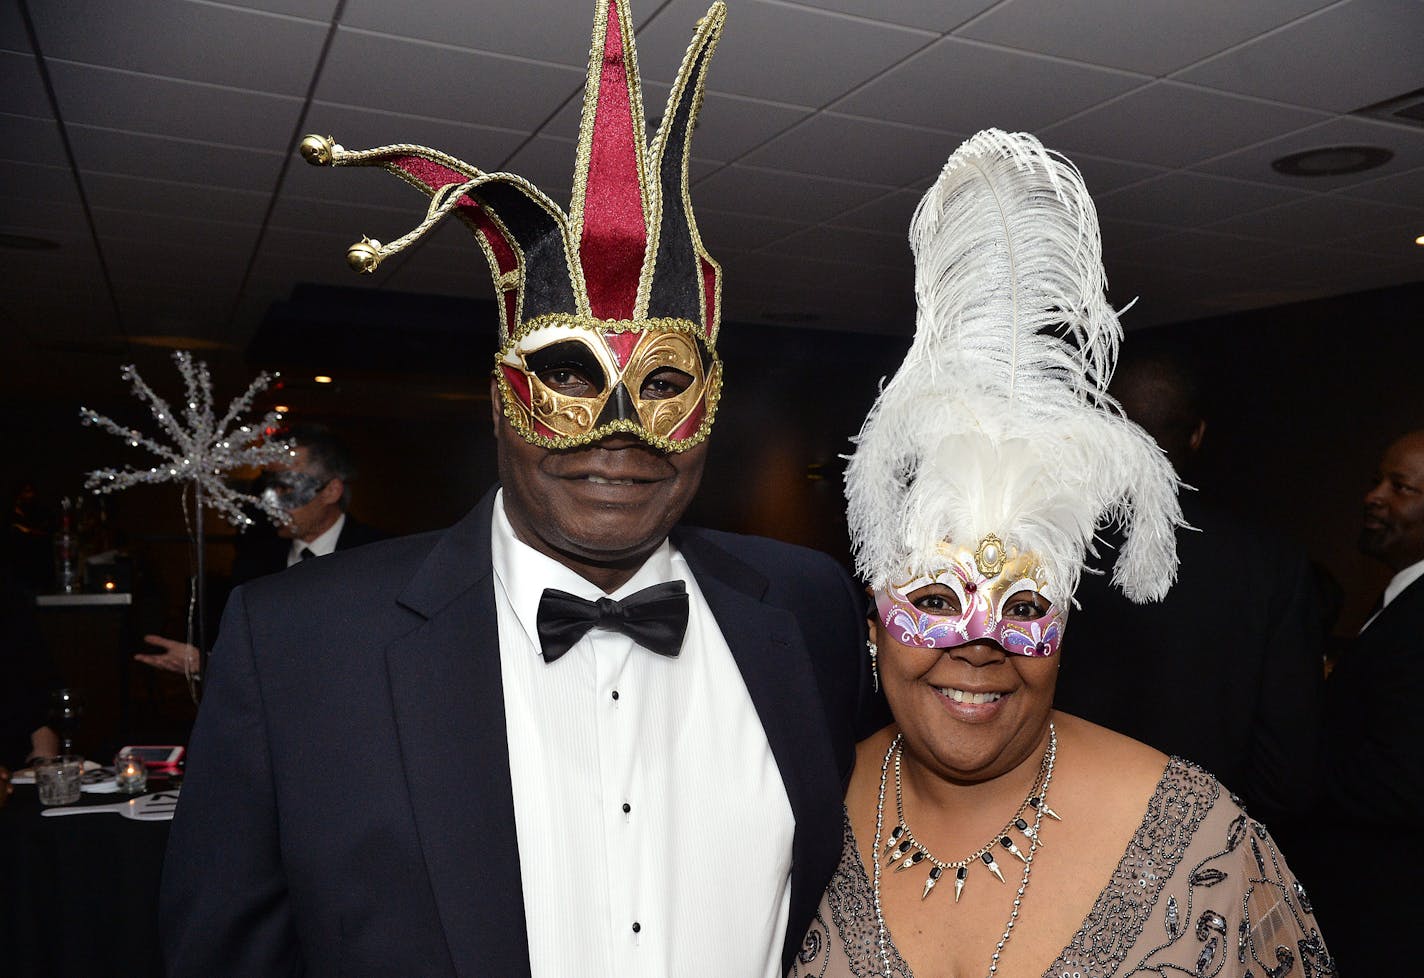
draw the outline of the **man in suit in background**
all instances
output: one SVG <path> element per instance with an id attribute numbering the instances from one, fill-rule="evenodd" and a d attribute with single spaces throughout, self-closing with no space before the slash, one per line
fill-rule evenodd
<path id="1" fill-rule="evenodd" d="M 161 904 L 169 978 L 234 975 L 568 976 L 776 978 L 786 972 L 840 857 L 844 826 L 841 800 L 853 761 L 857 707 L 870 688 L 863 593 L 830 557 L 777 542 L 678 525 L 700 482 L 721 392 L 719 267 L 705 254 L 687 203 L 688 146 L 725 8 L 717 2 L 698 25 L 651 148 L 647 146 L 627 0 L 598 0 L 570 214 L 509 174 L 492 174 L 409 143 L 351 154 L 329 137 L 307 136 L 302 153 L 314 164 L 386 166 L 466 219 L 492 269 L 502 341 L 490 387 L 500 484 L 451 530 L 390 541 L 297 566 L 234 591 L 212 659 L 165 866 Z M 362 240 L 348 257 L 368 270 L 434 224 L 390 244 Z"/>
<path id="2" fill-rule="evenodd" d="M 1419 712 L 1424 699 L 1424 646 L 1419 627 L 1424 611 L 1424 430 L 1402 436 L 1386 449 L 1373 484 L 1365 496 L 1359 549 L 1394 571 L 1380 605 L 1339 660 L 1326 683 L 1326 712 L 1320 783 L 1323 795 L 1310 854 L 1312 873 L 1300 872 L 1312 884 L 1323 932 L 1345 978 L 1407 971 L 1409 938 L 1395 925 L 1424 915 L 1424 900 L 1417 882 L 1424 871 L 1424 847 L 1412 827 L 1424 805 L 1424 755 L 1419 746 Z"/>
<path id="3" fill-rule="evenodd" d="M 301 424 L 292 426 L 286 435 L 294 442 L 296 457 L 291 463 L 269 468 L 259 477 L 257 490 L 270 495 L 286 512 L 290 520 L 273 531 L 264 526 L 236 537 L 231 582 L 234 587 L 283 570 L 302 560 L 356 547 L 386 538 L 387 534 L 354 520 L 347 511 L 357 470 L 350 452 L 325 425 Z M 192 644 L 148 633 L 143 640 L 161 652 L 136 654 L 137 661 L 167 671 L 186 673 L 198 669 L 199 655 Z"/>
<path id="4" fill-rule="evenodd" d="M 1162 602 L 1136 605 L 1108 586 L 1106 576 L 1085 576 L 1079 590 L 1055 701 L 1060 708 L 1202 765 L 1245 800 L 1252 815 L 1274 825 L 1307 809 L 1311 799 L 1320 715 L 1323 633 L 1313 579 L 1302 549 L 1214 506 L 1204 493 L 1182 492 L 1182 512 L 1192 528 L 1177 531 L 1180 576 Z M 1191 482 L 1191 464 L 1207 433 L 1206 413 L 1195 373 L 1178 352 L 1129 339 L 1110 388 L 1128 416 L 1151 434 L 1185 480 Z"/>

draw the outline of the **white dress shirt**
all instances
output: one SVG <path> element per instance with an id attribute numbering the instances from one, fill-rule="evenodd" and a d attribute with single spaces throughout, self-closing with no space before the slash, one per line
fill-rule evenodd
<path id="1" fill-rule="evenodd" d="M 1402 569 L 1391 578 L 1384 591 L 1380 608 L 1376 610 L 1360 629 L 1360 633 L 1370 626 L 1384 608 L 1396 598 L 1408 587 L 1424 575 L 1424 559 Z"/>
<path id="2" fill-rule="evenodd" d="M 592 600 L 604 595 L 598 587 L 516 539 L 499 495 L 493 511 L 492 549 L 506 727 L 532 978 L 611 976 L 622 978 L 777 978 L 787 922 L 794 818 L 775 759 L 736 663 L 686 562 L 666 541 L 613 597 L 620 599 L 656 583 L 682 579 L 689 589 L 689 625 L 679 657 L 658 656 L 619 633 L 594 628 L 555 663 L 543 661 L 537 637 L 537 608 L 544 589 L 550 586 Z"/>
<path id="3" fill-rule="evenodd" d="M 334 552 L 342 529 L 347 519 L 343 511 L 331 526 L 316 538 L 309 542 L 294 538 L 289 549 L 286 566 L 290 567 L 302 560 L 301 552 L 305 549 L 310 550 L 313 556 L 325 556 Z"/>

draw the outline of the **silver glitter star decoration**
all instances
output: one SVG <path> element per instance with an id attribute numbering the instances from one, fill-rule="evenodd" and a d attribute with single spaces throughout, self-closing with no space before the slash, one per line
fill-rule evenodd
<path id="1" fill-rule="evenodd" d="M 269 500 L 233 489 L 226 480 L 227 474 L 237 469 L 289 462 L 295 456 L 290 441 L 264 438 L 264 434 L 283 425 L 281 414 L 269 411 L 259 423 L 243 420 L 257 395 L 267 389 L 272 378 L 261 372 L 242 395 L 234 399 L 220 420 L 214 413 L 211 375 L 206 364 L 179 350 L 172 357 L 184 383 L 184 405 L 180 416 L 142 380 L 133 364 L 124 366 L 121 374 L 158 423 L 161 431 L 153 437 L 123 426 L 89 408 L 79 408 L 82 424 L 98 427 L 126 441 L 130 447 L 143 447 L 159 459 L 147 469 L 131 467 L 98 469 L 89 473 L 84 486 L 97 494 L 107 494 L 141 484 L 190 483 L 196 495 L 231 524 L 242 529 L 255 522 L 242 508 L 244 503 L 265 513 L 276 525 L 287 522 L 288 514 Z"/>

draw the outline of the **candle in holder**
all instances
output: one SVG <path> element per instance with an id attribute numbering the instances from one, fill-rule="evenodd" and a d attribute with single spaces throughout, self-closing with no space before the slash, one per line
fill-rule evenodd
<path id="1" fill-rule="evenodd" d="M 147 769 L 142 760 L 137 754 L 129 751 L 121 751 L 116 757 L 114 762 L 117 791 L 126 794 L 136 794 L 143 791 L 146 786 L 148 775 Z"/>

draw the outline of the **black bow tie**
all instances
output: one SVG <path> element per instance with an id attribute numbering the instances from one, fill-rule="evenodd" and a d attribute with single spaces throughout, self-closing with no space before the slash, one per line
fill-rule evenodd
<path id="1" fill-rule="evenodd" d="M 678 580 L 655 585 L 637 592 L 620 601 L 605 597 L 590 601 L 560 590 L 549 588 L 544 590 L 537 614 L 537 628 L 544 660 L 552 663 L 562 656 L 593 627 L 600 627 L 621 633 L 657 654 L 675 658 L 679 653 L 688 622 L 688 597 L 684 581 Z"/>

